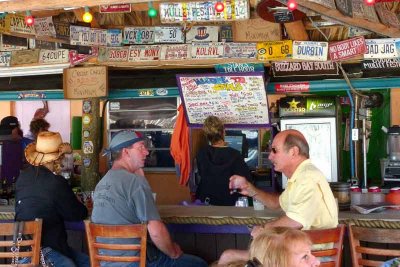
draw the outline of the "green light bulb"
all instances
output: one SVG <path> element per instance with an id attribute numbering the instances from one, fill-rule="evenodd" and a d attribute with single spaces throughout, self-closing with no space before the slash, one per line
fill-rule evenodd
<path id="1" fill-rule="evenodd" d="M 157 10 L 154 8 L 152 7 L 148 9 L 148 16 L 152 18 L 157 16 Z"/>

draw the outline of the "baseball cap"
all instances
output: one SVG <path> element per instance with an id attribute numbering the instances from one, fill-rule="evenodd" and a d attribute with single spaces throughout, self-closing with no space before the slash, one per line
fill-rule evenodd
<path id="1" fill-rule="evenodd" d="M 13 129 L 17 127 L 19 127 L 19 123 L 18 118 L 17 118 L 13 116 L 9 116 L 5 117 L 1 120 L 0 125 L 6 128 Z"/>
<path id="2" fill-rule="evenodd" d="M 117 151 L 130 146 L 137 142 L 144 140 L 144 137 L 140 133 L 133 131 L 128 131 L 124 130 L 126 131 L 121 131 L 114 135 L 112 138 L 108 149 L 104 149 L 103 156 L 111 153 L 112 152 Z"/>

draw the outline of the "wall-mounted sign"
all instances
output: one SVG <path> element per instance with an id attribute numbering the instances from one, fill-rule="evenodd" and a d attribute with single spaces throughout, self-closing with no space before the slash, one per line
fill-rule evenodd
<path id="1" fill-rule="evenodd" d="M 69 61 L 69 50 L 64 49 L 50 50 L 41 49 L 40 51 L 39 58 L 39 63 L 42 64 L 49 64 L 68 63 Z"/>
<path id="2" fill-rule="evenodd" d="M 219 27 L 217 26 L 194 26 L 190 28 L 190 29 L 186 34 L 186 43 L 199 42 L 217 42 L 218 40 L 218 35 Z"/>
<path id="3" fill-rule="evenodd" d="M 222 25 L 220 26 L 219 35 L 219 41 L 222 42 L 233 42 L 233 35 L 232 26 L 230 25 Z"/>
<path id="4" fill-rule="evenodd" d="M 323 42 L 301 41 L 293 41 L 293 59 L 303 60 L 320 61 L 325 61 L 327 60 L 328 52 L 328 42 Z"/>
<path id="5" fill-rule="evenodd" d="M 348 59 L 358 56 L 363 55 L 366 51 L 365 41 L 364 37 L 360 36 L 362 37 L 357 37 L 343 41 L 337 42 L 330 44 L 329 45 L 329 54 L 330 60 L 335 61 L 345 60 Z"/>
<path id="6" fill-rule="evenodd" d="M 72 66 L 87 61 L 91 58 L 96 57 L 99 55 L 99 48 L 97 47 L 92 47 L 89 52 L 91 53 L 87 54 L 82 54 L 78 52 L 80 51 L 73 50 L 69 51 L 69 59 Z"/>
<path id="7" fill-rule="evenodd" d="M 0 67 L 9 67 L 10 65 L 11 56 L 11 52 L 0 52 Z"/>
<path id="8" fill-rule="evenodd" d="M 364 53 L 364 57 L 365 59 L 376 58 L 397 58 L 398 56 L 396 48 L 396 42 L 400 43 L 400 39 L 386 38 L 388 39 L 367 39 L 365 40 L 366 48 L 366 53 Z"/>
<path id="9" fill-rule="evenodd" d="M 120 29 L 108 29 L 107 32 L 107 46 L 122 46 L 123 41 L 122 30 Z"/>
<path id="10" fill-rule="evenodd" d="M 99 55 L 98 60 L 102 62 L 123 62 L 128 61 L 129 49 L 130 48 L 124 47 L 113 47 L 107 48 L 103 47 L 99 49 Z"/>
<path id="11" fill-rule="evenodd" d="M 192 43 L 191 52 L 191 54 L 192 58 L 222 58 L 224 55 L 224 43 Z"/>
<path id="12" fill-rule="evenodd" d="M 124 35 L 123 33 L 124 38 L 123 43 L 126 44 L 152 44 L 156 41 L 154 41 L 155 35 L 154 33 L 155 29 L 154 27 L 125 27 L 124 30 Z"/>
<path id="13" fill-rule="evenodd" d="M 172 26 L 168 27 L 155 27 L 155 43 L 184 43 L 184 35 L 182 27 Z"/>
<path id="14" fill-rule="evenodd" d="M 329 61 L 323 62 L 311 62 L 307 61 L 299 62 L 295 62 L 289 61 L 291 62 L 273 62 L 271 68 L 272 66 L 273 76 L 275 77 L 298 76 L 309 76 L 330 75 L 338 75 L 338 66 L 336 62 Z"/>
<path id="15" fill-rule="evenodd" d="M 281 40 L 281 27 L 279 23 L 274 23 L 266 21 L 261 18 L 256 18 L 242 21 L 237 21 L 233 22 L 233 42 L 254 42 L 273 41 L 277 41 Z"/>
<path id="16" fill-rule="evenodd" d="M 152 89 L 139 89 L 138 93 L 140 97 L 145 97 L 154 96 L 154 90 Z"/>
<path id="17" fill-rule="evenodd" d="M 55 22 L 54 25 L 56 32 L 56 37 L 59 39 L 69 40 L 70 38 L 70 24 L 65 22 Z"/>
<path id="18" fill-rule="evenodd" d="M 290 83 L 285 83 L 275 84 L 275 92 L 278 93 L 293 93 L 304 92 L 308 92 L 310 88 L 310 86 L 309 82 L 292 82 Z"/>
<path id="19" fill-rule="evenodd" d="M 63 81 L 64 97 L 67 99 L 81 99 L 95 97 L 102 97 L 108 95 L 108 71 L 106 66 L 96 66 L 92 67 L 80 67 L 70 68 L 64 69 L 63 76 Z"/>
<path id="20" fill-rule="evenodd" d="M 256 58 L 257 54 L 257 52 L 256 43 L 225 43 L 224 46 L 224 57 L 229 58 Z"/>
<path id="21" fill-rule="evenodd" d="M 269 125 L 268 107 L 264 82 L 263 73 L 237 73 L 235 74 L 213 74 L 191 75 L 177 75 L 177 80 L 182 100 L 184 104 L 189 125 L 196 127 L 200 126 L 209 115 L 215 115 L 222 119 L 226 126 L 233 127 L 245 126 L 248 127 L 259 127 Z"/>
<path id="22" fill-rule="evenodd" d="M 31 50 L 24 50 L 12 51 L 10 64 L 12 67 L 17 66 L 19 66 L 29 64 L 37 64 L 39 61 L 39 55 L 40 49 L 35 49 Z"/>
<path id="23" fill-rule="evenodd" d="M 31 35 L 35 35 L 35 30 L 33 25 L 30 26 L 26 25 L 25 21 L 25 17 L 24 15 L 12 14 L 8 14 L 5 18 L 5 27 L 6 31 L 8 29 L 10 33 L 18 33 Z"/>
<path id="24" fill-rule="evenodd" d="M 80 26 L 71 25 L 70 28 L 70 44 L 73 45 L 82 45 L 89 46 L 90 44 L 89 38 L 90 36 L 90 27 L 86 27 Z"/>
<path id="25" fill-rule="evenodd" d="M 131 4 L 114 4 L 112 5 L 100 5 L 99 7 L 100 13 L 130 13 L 131 11 Z"/>
<path id="26" fill-rule="evenodd" d="M 52 18 L 53 17 L 43 17 L 41 18 L 35 18 L 34 22 L 34 26 L 35 30 L 37 36 L 49 36 L 56 37 L 56 32 Z"/>
<path id="27" fill-rule="evenodd" d="M 160 59 L 163 60 L 181 60 L 191 58 L 189 46 L 190 48 L 191 46 L 187 44 L 178 44 L 174 45 L 170 44 L 172 45 L 163 45 L 161 48 L 161 54 Z"/>
<path id="28" fill-rule="evenodd" d="M 215 65 L 215 69 L 217 73 L 234 73 L 253 72 L 264 72 L 264 65 L 261 63 L 228 63 L 224 64 L 219 64 Z"/>
<path id="29" fill-rule="evenodd" d="M 225 7 L 223 12 L 217 12 L 215 9 L 215 5 L 219 0 L 211 0 L 204 2 L 184 2 L 180 3 L 176 2 L 166 2 L 160 3 L 160 17 L 161 23 L 172 23 L 190 21 L 215 21 L 238 20 L 244 20 L 249 18 L 249 4 L 247 0 L 236 0 L 224 1 Z"/>
<path id="30" fill-rule="evenodd" d="M 257 59 L 264 61 L 273 60 L 285 59 L 293 57 L 292 56 L 292 40 L 282 40 L 284 41 L 279 41 L 267 42 L 257 43 Z"/>
<path id="31" fill-rule="evenodd" d="M 400 69 L 400 59 L 398 58 L 394 58 L 390 59 L 376 59 L 366 60 L 362 61 L 361 66 L 362 69 L 365 70 L 374 70 L 393 69 Z"/>
<path id="32" fill-rule="evenodd" d="M 144 61 L 148 60 L 152 61 L 153 60 L 159 60 L 160 57 L 161 47 L 160 45 L 149 45 L 147 46 L 143 46 L 141 47 L 140 60 L 144 60 Z"/>

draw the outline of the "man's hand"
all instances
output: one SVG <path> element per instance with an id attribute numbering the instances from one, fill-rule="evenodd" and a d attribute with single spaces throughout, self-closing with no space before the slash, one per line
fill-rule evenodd
<path id="1" fill-rule="evenodd" d="M 248 182 L 246 178 L 242 176 L 236 175 L 234 175 L 230 177 L 229 183 L 229 187 L 231 191 L 236 190 L 238 190 L 239 193 L 243 195 L 252 197 L 257 194 L 256 189 L 250 182 Z"/>
<path id="2" fill-rule="evenodd" d="M 183 252 L 178 244 L 174 242 L 173 245 L 173 247 L 175 251 L 174 255 L 170 255 L 170 256 L 172 259 L 176 259 L 180 257 L 183 253 Z"/>

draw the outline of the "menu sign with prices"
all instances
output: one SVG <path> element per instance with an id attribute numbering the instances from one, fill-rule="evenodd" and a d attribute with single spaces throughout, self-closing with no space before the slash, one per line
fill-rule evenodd
<path id="1" fill-rule="evenodd" d="M 155 27 L 155 43 L 184 43 L 184 36 L 182 27 L 176 26 L 171 26 L 169 27 Z"/>
<path id="2" fill-rule="evenodd" d="M 170 44 L 172 45 L 163 45 L 161 49 L 161 55 L 160 59 L 163 60 L 181 60 L 190 58 L 190 51 L 189 47 L 191 47 L 190 45 L 186 44 L 180 44 L 174 45 Z"/>
<path id="3" fill-rule="evenodd" d="M 331 75 L 338 75 L 338 66 L 336 62 L 329 61 L 323 62 L 294 62 L 290 61 L 288 62 L 273 62 L 271 66 L 274 78 L 275 77 L 298 76 L 310 76 Z"/>
<path id="4" fill-rule="evenodd" d="M 256 58 L 257 52 L 256 43 L 225 43 L 224 46 L 224 57 L 229 58 Z"/>
<path id="5" fill-rule="evenodd" d="M 386 38 L 388 39 L 367 39 L 365 40 L 366 48 L 366 53 L 364 53 L 364 59 L 381 58 L 397 58 L 398 56 L 396 48 L 396 42 L 400 42 L 400 39 Z"/>
<path id="6" fill-rule="evenodd" d="M 35 35 L 35 29 L 33 25 L 28 26 L 25 22 L 25 17 L 24 15 L 12 14 L 8 14 L 5 18 L 5 28 L 9 30 L 10 33 L 18 33 L 31 35 Z"/>
<path id="7" fill-rule="evenodd" d="M 124 38 L 123 43 L 126 44 L 153 44 L 155 41 L 154 27 L 125 27 L 124 30 Z"/>
<path id="8" fill-rule="evenodd" d="M 39 59 L 39 63 L 42 64 L 51 64 L 68 63 L 69 61 L 69 50 L 65 49 L 49 50 L 40 49 Z"/>
<path id="9" fill-rule="evenodd" d="M 186 43 L 199 42 L 218 42 L 218 35 L 219 27 L 217 26 L 193 26 L 186 34 Z"/>
<path id="10" fill-rule="evenodd" d="M 73 45 L 80 45 L 89 46 L 90 44 L 90 39 L 89 41 L 90 33 L 90 28 L 88 27 L 79 26 L 71 25 L 70 28 L 70 44 Z"/>
<path id="11" fill-rule="evenodd" d="M 337 42 L 330 44 L 329 45 L 329 56 L 332 61 L 337 61 L 349 59 L 354 57 L 363 55 L 366 51 L 365 39 L 361 36 L 362 37 L 357 37 L 343 41 Z"/>
<path id="12" fill-rule="evenodd" d="M 131 11 L 131 4 L 114 4 L 110 5 L 100 5 L 100 13 L 130 13 Z"/>
<path id="13" fill-rule="evenodd" d="M 264 61 L 273 60 L 277 60 L 291 58 L 293 53 L 292 46 L 292 40 L 284 40 L 282 41 L 276 41 L 257 43 L 257 59 Z"/>
<path id="14" fill-rule="evenodd" d="M 209 115 L 213 115 L 219 117 L 227 127 L 244 126 L 252 128 L 267 126 L 269 125 L 268 107 L 263 73 L 237 73 L 221 74 L 207 74 L 195 75 L 191 74 L 181 75 L 177 75 L 177 82 L 185 109 L 189 125 L 193 127 L 200 127 Z"/>
<path id="15" fill-rule="evenodd" d="M 11 56 L 11 52 L 0 52 L 0 67 L 9 67 L 10 65 Z"/>
<path id="16" fill-rule="evenodd" d="M 107 46 L 122 46 L 123 41 L 122 30 L 120 29 L 107 29 Z"/>
<path id="17" fill-rule="evenodd" d="M 191 52 L 192 59 L 193 58 L 199 58 L 203 59 L 210 58 L 223 58 L 224 54 L 224 43 L 192 43 Z"/>
<path id="18" fill-rule="evenodd" d="M 113 48 L 100 48 L 99 53 L 99 58 L 98 56 L 99 61 L 112 62 L 125 62 L 128 60 L 129 50 L 128 48 L 122 47 L 117 47 Z"/>
<path id="19" fill-rule="evenodd" d="M 305 60 L 316 61 L 325 61 L 327 60 L 328 52 L 328 42 L 323 42 L 301 41 L 293 41 L 293 59 Z"/>
<path id="20" fill-rule="evenodd" d="M 35 18 L 34 22 L 34 26 L 35 30 L 37 36 L 47 36 L 56 37 L 56 32 L 52 18 L 53 17 L 43 17 L 41 18 Z"/>
<path id="21" fill-rule="evenodd" d="M 189 21 L 216 21 L 239 20 L 244 20 L 250 18 L 249 5 L 248 0 L 230 0 L 224 1 L 225 7 L 222 12 L 217 12 L 215 9 L 215 5 L 219 0 L 210 0 L 212 1 L 196 2 L 166 2 L 160 3 L 160 17 L 161 23 L 173 23 Z"/>

